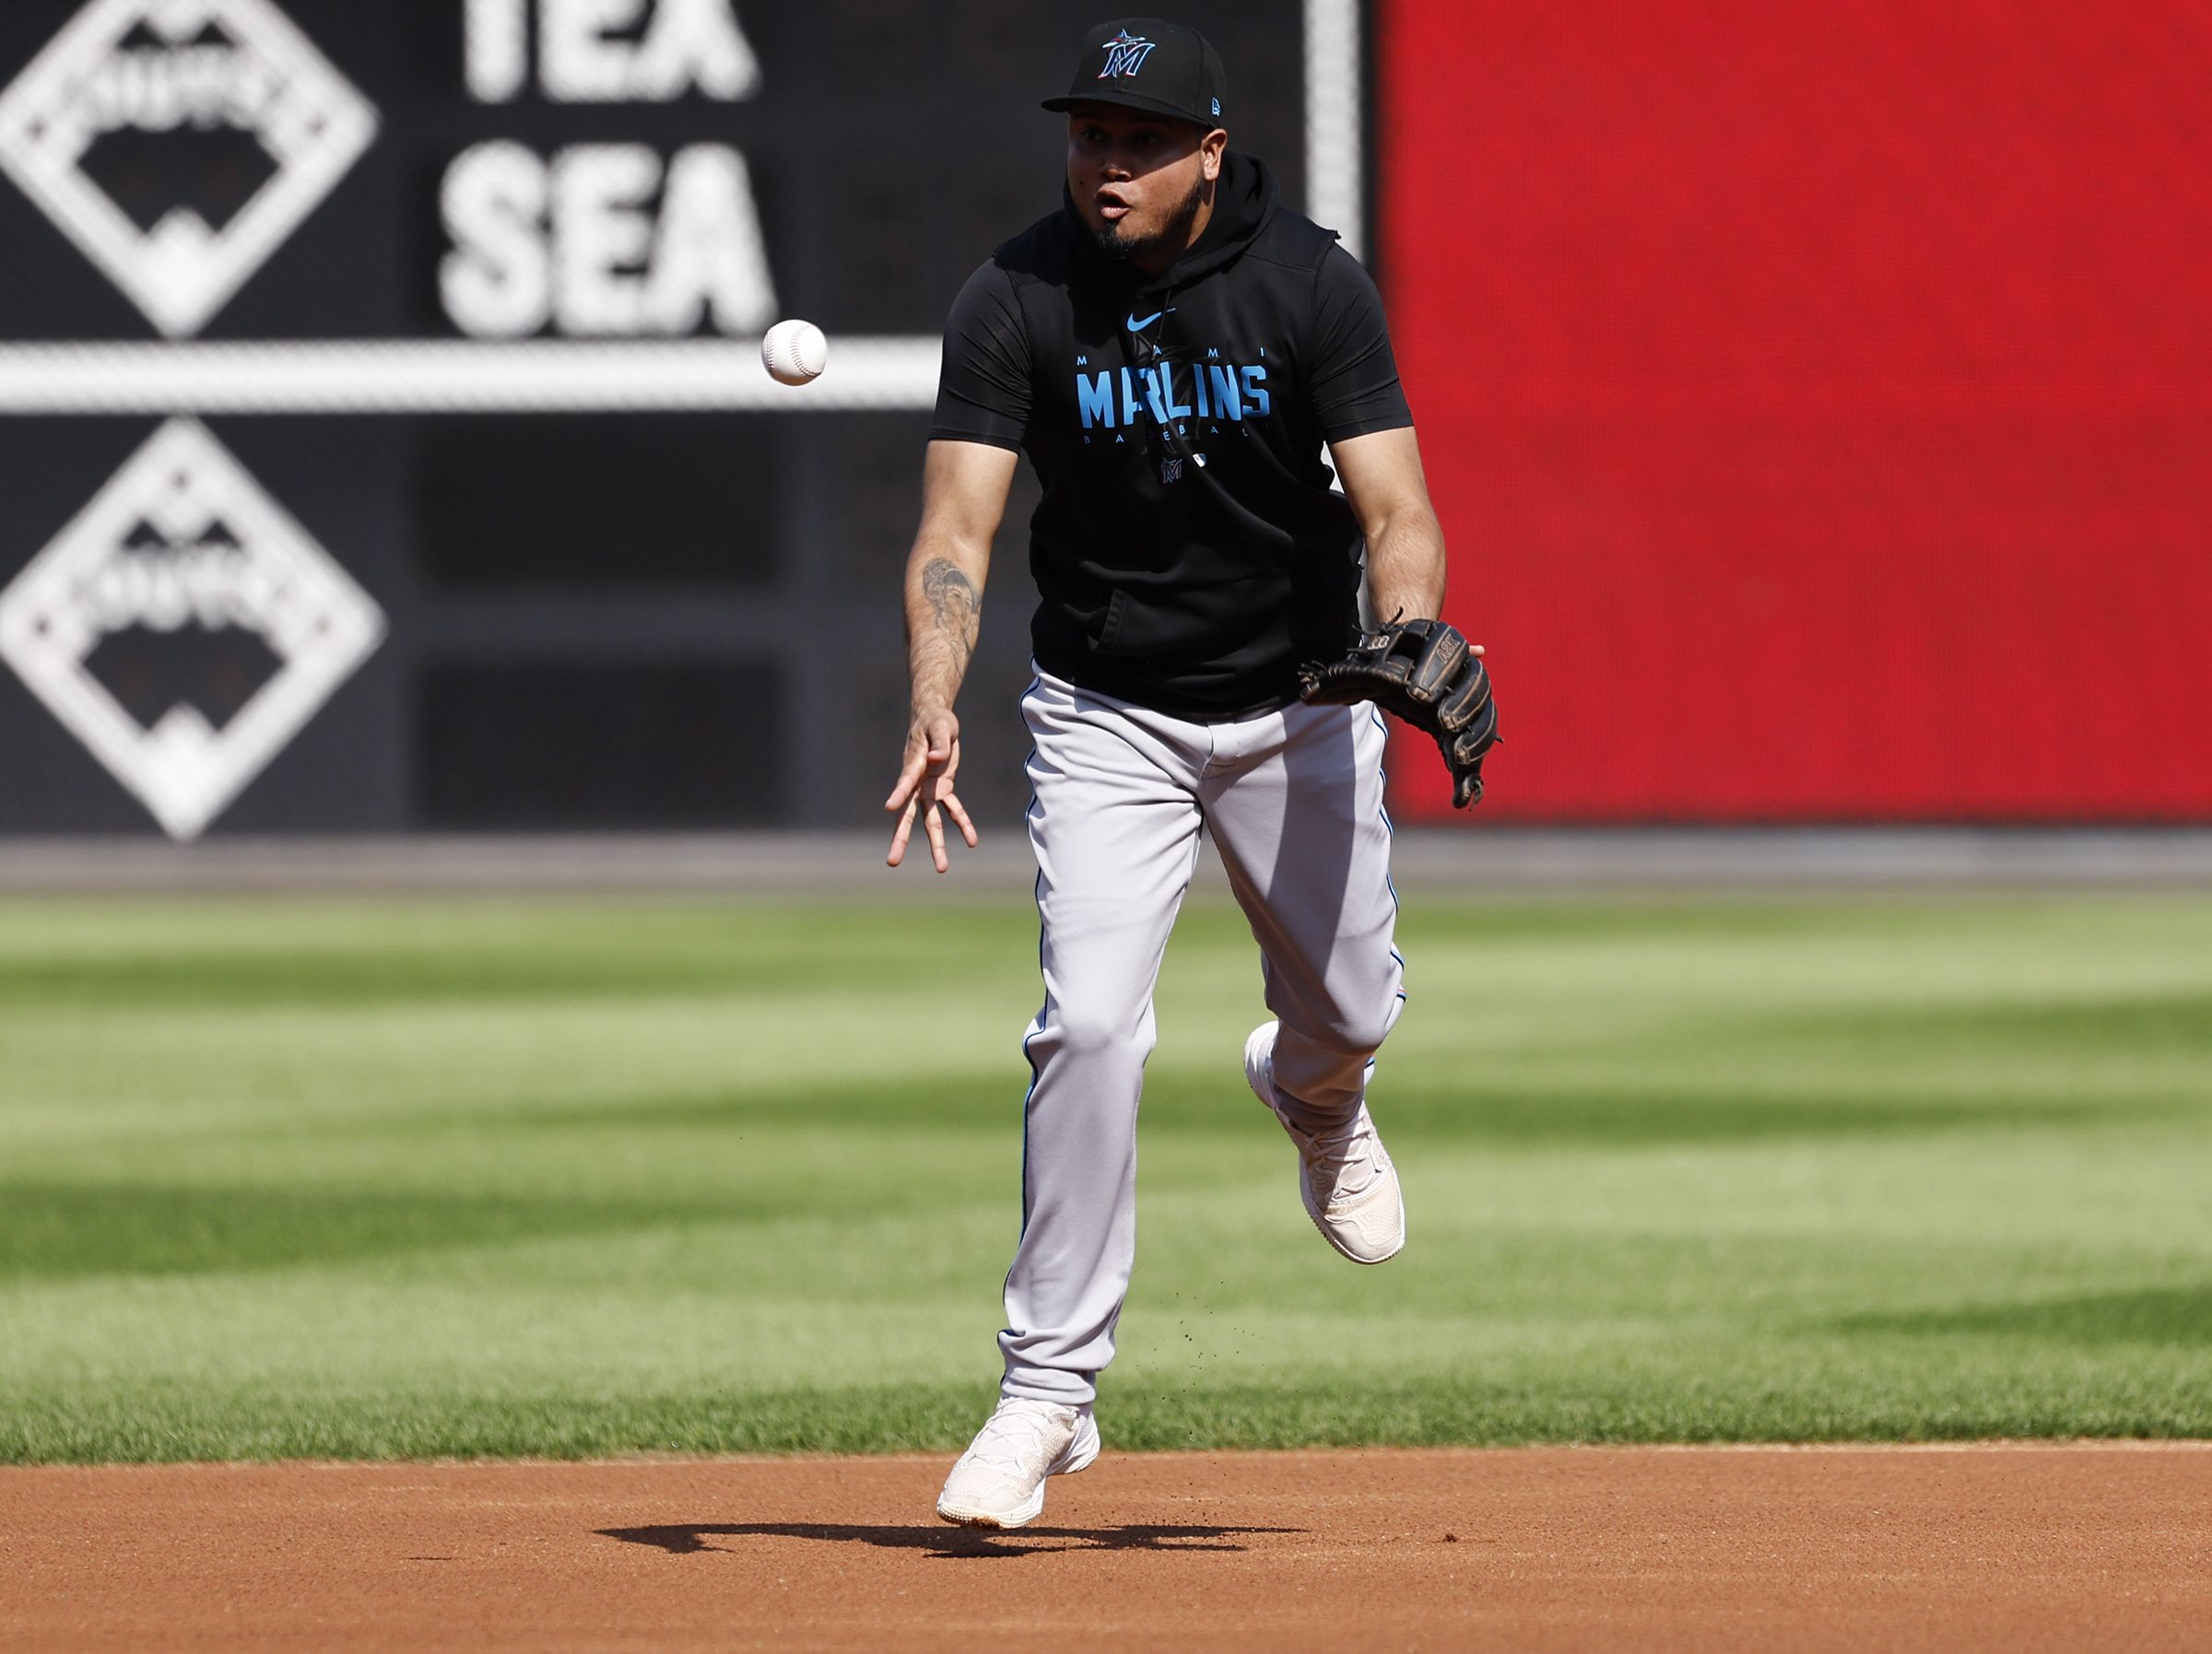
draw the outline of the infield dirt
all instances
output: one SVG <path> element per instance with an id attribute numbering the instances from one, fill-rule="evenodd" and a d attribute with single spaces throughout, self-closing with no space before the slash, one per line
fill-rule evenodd
<path id="1" fill-rule="evenodd" d="M 0 1471 L 0 1647 L 29 1649 L 914 1649 L 1020 1646 L 1562 1649 L 2212 1649 L 2212 1452 L 2205 1444 L 1905 1448 L 1667 1449 L 1118 1455 L 1053 1486 L 1042 1523 L 1007 1535 L 957 1531 L 930 1519 L 942 1459 L 45 1468 Z"/>

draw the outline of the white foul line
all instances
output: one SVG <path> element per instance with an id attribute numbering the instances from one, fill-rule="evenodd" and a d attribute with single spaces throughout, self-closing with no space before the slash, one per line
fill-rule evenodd
<path id="1" fill-rule="evenodd" d="M 317 414 L 721 411 L 764 410 L 782 412 L 929 408 L 935 401 L 941 341 L 924 336 L 834 338 L 827 373 L 812 385 L 786 388 L 767 376 L 757 340 L 635 344 L 328 342 L 0 345 L 0 415 Z"/>

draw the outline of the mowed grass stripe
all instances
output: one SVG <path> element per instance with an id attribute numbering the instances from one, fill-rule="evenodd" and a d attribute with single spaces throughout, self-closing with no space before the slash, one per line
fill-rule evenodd
<path id="1" fill-rule="evenodd" d="M 1038 998 L 1029 909 L 580 900 L 257 901 L 0 904 L 0 1457 L 14 1460 L 740 1449 L 868 1450 L 958 1445 L 989 1398 L 997 1289 L 1018 1220 L 1021 1030 Z M 1377 1074 L 1375 1106 L 1407 1179 L 1414 1244 L 1384 1271 L 1353 1270 L 1326 1251 L 1296 1204 L 1289 1148 L 1241 1084 L 1237 1052 L 1263 1009 L 1253 943 L 1233 908 L 1194 904 L 1170 950 L 1141 1133 L 1140 1272 L 1100 1415 L 1122 1446 L 2211 1433 L 2212 898 L 1977 897 L 1913 899 L 1411 901 L 1402 932 L 1414 997 Z"/>

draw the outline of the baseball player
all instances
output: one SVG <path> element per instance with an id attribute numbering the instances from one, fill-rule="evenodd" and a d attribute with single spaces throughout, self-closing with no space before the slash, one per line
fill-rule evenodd
<path id="1" fill-rule="evenodd" d="M 1375 286 L 1334 234 L 1286 207 L 1265 164 L 1227 148 L 1230 98 L 1218 55 L 1189 27 L 1130 18 L 1091 30 L 1068 92 L 1042 105 L 1067 117 L 1066 195 L 1061 207 L 1002 246 L 968 281 L 952 309 L 905 598 L 913 698 L 888 861 L 898 866 L 919 820 L 937 872 L 947 871 L 944 817 L 977 842 L 954 787 L 961 752 L 954 700 L 974 646 L 988 559 L 1018 454 L 1027 453 L 1043 487 L 1031 526 L 1034 679 L 1024 696 L 1045 1000 L 1022 1041 L 1034 1077 L 1025 1103 L 1022 1234 L 1006 1280 L 1001 1402 L 947 1480 L 936 1511 L 952 1523 L 1010 1529 L 1041 1515 L 1046 1478 L 1084 1470 L 1100 1451 L 1092 1408 L 1134 1266 L 1135 1125 L 1143 1068 L 1154 1042 L 1153 984 L 1206 830 L 1260 944 L 1269 1020 L 1244 1050 L 1247 1082 L 1298 1145 L 1302 1201 L 1325 1239 L 1348 1260 L 1380 1264 L 1405 1244 L 1400 1182 L 1364 1103 L 1366 1075 L 1404 1001 L 1383 801 L 1384 704 L 1436 735 L 1468 803 L 1495 726 L 1479 653 L 1440 620 L 1446 561 Z M 1380 627 L 1361 630 L 1361 550 Z"/>

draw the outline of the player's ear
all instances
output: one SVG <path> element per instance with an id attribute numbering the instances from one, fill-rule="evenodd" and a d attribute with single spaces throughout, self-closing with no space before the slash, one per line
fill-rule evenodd
<path id="1" fill-rule="evenodd" d="M 1202 163 L 1202 179 L 1208 182 L 1217 182 L 1220 176 L 1228 137 L 1227 130 L 1217 128 L 1206 133 L 1201 139 L 1200 153 Z"/>

